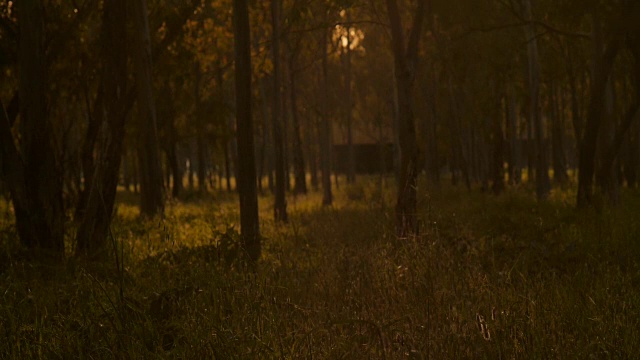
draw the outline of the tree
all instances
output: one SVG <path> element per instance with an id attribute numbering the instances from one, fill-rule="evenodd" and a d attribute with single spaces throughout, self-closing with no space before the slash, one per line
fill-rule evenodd
<path id="1" fill-rule="evenodd" d="M 156 111 L 153 90 L 151 48 L 151 38 L 149 29 L 146 0 L 137 0 L 132 3 L 133 8 L 134 36 L 134 59 L 137 100 L 138 105 L 139 131 L 142 138 L 138 146 L 141 180 L 141 187 L 140 191 L 141 197 L 140 209 L 142 214 L 150 216 L 164 213 L 162 172 L 160 162 Z"/>
<path id="2" fill-rule="evenodd" d="M 272 123 L 275 163 L 275 191 L 274 214 L 275 221 L 280 222 L 287 222 L 288 219 L 285 195 L 285 175 L 284 150 L 281 113 L 282 115 L 281 84 L 282 78 L 280 56 L 280 8 L 281 0 L 271 0 L 272 47 L 273 71 L 273 81 L 274 85 L 272 111 Z"/>
<path id="3" fill-rule="evenodd" d="M 596 46 L 594 57 L 593 81 L 589 101 L 587 117 L 580 145 L 579 171 L 577 201 L 577 207 L 583 207 L 591 205 L 593 193 L 593 183 L 595 171 L 595 159 L 598 136 L 603 118 L 606 87 L 613 69 L 616 58 L 622 46 L 625 35 L 635 35 L 638 31 L 638 25 L 635 20 L 640 14 L 640 5 L 636 2 L 628 2 L 617 9 L 618 13 L 607 23 L 604 44 Z M 595 37 L 594 41 L 599 40 Z"/>
<path id="4" fill-rule="evenodd" d="M 26 0 L 19 3 L 19 45 L 18 60 L 20 65 L 19 78 L 20 153 L 16 147 L 11 131 L 12 122 L 5 112 L 4 106 L 0 106 L 0 133 L 3 174 L 6 178 L 9 186 L 15 213 L 17 230 L 22 244 L 32 251 L 44 251 L 56 258 L 62 258 L 64 254 L 64 214 L 62 198 L 62 176 L 54 148 L 53 126 L 48 115 L 48 69 L 45 48 L 45 29 L 43 3 L 38 0 Z"/>
<path id="5" fill-rule="evenodd" d="M 425 10 L 425 0 L 419 0 L 408 41 L 405 45 L 403 26 L 396 0 L 386 0 L 387 10 L 391 28 L 391 45 L 394 58 L 394 73 L 396 86 L 398 130 L 400 149 L 400 169 L 396 209 L 396 233 L 401 239 L 418 233 L 418 226 L 416 210 L 417 204 L 417 182 L 419 153 L 417 144 L 413 106 L 412 91 L 415 73 L 415 63 L 417 59 L 418 50 Z"/>
<path id="6" fill-rule="evenodd" d="M 328 30 L 324 29 L 321 37 L 322 57 L 322 69 L 321 92 L 320 96 L 322 104 L 321 105 L 321 139 L 320 143 L 321 151 L 321 166 L 322 176 L 323 198 L 323 206 L 328 206 L 332 205 L 333 198 L 331 184 L 331 158 L 332 136 L 331 121 L 329 117 L 328 71 L 328 52 L 327 48 L 328 44 Z"/>
<path id="7" fill-rule="evenodd" d="M 238 144 L 238 186 L 240 202 L 241 229 L 244 248 L 249 259 L 256 262 L 259 258 L 261 249 L 260 240 L 256 178 L 255 154 L 253 132 L 251 102 L 252 93 L 251 88 L 252 75 L 251 58 L 251 49 L 248 0 L 233 0 L 233 14 L 235 49 L 236 115 L 236 121 Z"/>
<path id="8" fill-rule="evenodd" d="M 538 46 L 535 31 L 535 27 L 532 22 L 533 17 L 532 15 L 531 0 L 523 0 L 523 5 L 525 17 L 531 23 L 525 29 L 528 53 L 528 65 L 530 106 L 529 115 L 529 120 L 535 133 L 536 179 L 536 195 L 539 200 L 547 198 L 551 188 L 548 171 L 547 153 L 544 138 L 544 126 L 541 114 L 540 103 L 540 64 L 538 50 Z"/>
<path id="9" fill-rule="evenodd" d="M 103 10 L 103 42 L 102 93 L 105 99 L 100 103 L 99 124 L 104 126 L 106 130 L 100 142 L 93 180 L 90 184 L 86 205 L 76 237 L 76 255 L 94 257 L 99 256 L 105 248 L 114 205 L 119 175 L 120 162 L 122 157 L 126 115 L 128 99 L 122 89 L 127 89 L 127 58 L 126 45 L 127 33 L 126 29 L 127 7 L 126 0 L 105 0 Z"/>

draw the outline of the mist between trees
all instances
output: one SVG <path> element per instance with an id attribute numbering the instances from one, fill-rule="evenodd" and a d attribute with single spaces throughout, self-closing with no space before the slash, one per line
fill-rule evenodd
<path id="1" fill-rule="evenodd" d="M 531 0 L 443 1 L 274 0 L 268 1 L 225 0 L 169 2 L 150 0 L 90 0 L 78 1 L 0 1 L 0 62 L 3 80 L 1 85 L 2 189 L 12 203 L 17 233 L 23 246 L 63 259 L 68 221 L 75 227 L 73 245 L 76 256 L 99 256 L 105 251 L 117 191 L 138 191 L 142 216 L 163 216 L 165 201 L 222 190 L 239 192 L 243 246 L 252 262 L 260 257 L 258 194 L 274 194 L 273 217 L 280 222 L 288 222 L 287 192 L 299 195 L 322 189 L 322 205 L 332 206 L 334 188 L 355 182 L 362 173 L 393 173 L 397 189 L 395 212 L 396 235 L 401 239 L 419 234 L 417 214 L 418 176 L 423 173 L 434 186 L 445 181 L 500 194 L 505 188 L 533 184 L 538 201 L 545 201 L 553 187 L 577 187 L 575 205 L 588 208 L 595 202 L 620 203 L 620 186 L 637 187 L 640 162 L 640 126 L 637 122 L 640 84 L 640 5 L 635 1 L 592 2 Z"/>

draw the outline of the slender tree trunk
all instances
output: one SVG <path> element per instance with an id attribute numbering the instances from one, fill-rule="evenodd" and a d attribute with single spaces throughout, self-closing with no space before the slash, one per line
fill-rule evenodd
<path id="1" fill-rule="evenodd" d="M 579 171 L 577 201 L 577 207 L 583 207 L 590 205 L 592 201 L 593 189 L 593 181 L 595 170 L 595 158 L 597 147 L 597 140 L 604 110 L 604 96 L 609 76 L 612 70 L 613 66 L 619 47 L 619 38 L 615 35 L 612 40 L 608 45 L 603 52 L 599 51 L 594 56 L 600 58 L 593 70 L 593 82 L 591 89 L 588 112 L 579 154 Z"/>
<path id="2" fill-rule="evenodd" d="M 182 192 L 183 188 L 183 176 L 182 169 L 179 163 L 177 148 L 176 130 L 175 128 L 174 119 L 173 117 L 169 119 L 168 128 L 169 126 L 169 141 L 167 154 L 167 158 L 168 166 L 170 167 L 173 180 L 172 189 L 172 198 L 178 198 Z"/>
<path id="3" fill-rule="evenodd" d="M 294 72 L 295 54 L 291 54 L 288 73 L 290 78 L 289 88 L 290 92 L 290 97 L 291 115 L 293 130 L 293 146 L 292 150 L 293 156 L 294 176 L 295 180 L 294 191 L 295 194 L 306 194 L 307 190 L 305 169 L 302 145 L 300 120 L 298 115 L 297 100 L 296 74 Z"/>
<path id="4" fill-rule="evenodd" d="M 197 155 L 198 165 L 197 170 L 198 186 L 199 192 L 203 193 L 207 193 L 206 175 L 207 171 L 206 150 L 206 144 L 203 134 L 199 133 L 196 140 L 197 148 Z"/>
<path id="5" fill-rule="evenodd" d="M 574 136 L 578 144 L 582 138 L 583 129 L 580 109 L 580 105 L 578 99 L 577 81 L 575 72 L 572 52 L 569 46 L 567 51 L 568 55 L 567 66 L 567 71 L 569 79 L 569 85 L 571 97 L 571 118 L 574 132 Z"/>
<path id="6" fill-rule="evenodd" d="M 285 188 L 287 192 L 291 192 L 291 148 L 289 139 L 290 133 L 289 125 L 290 107 L 288 107 L 288 97 L 289 87 L 286 78 L 286 73 L 287 67 L 281 67 L 282 74 L 281 79 L 282 88 L 281 93 L 281 102 L 282 100 L 281 109 L 282 140 L 284 156 Z"/>
<path id="7" fill-rule="evenodd" d="M 273 148 L 270 129 L 269 127 L 268 98 L 265 81 L 266 83 L 265 77 L 259 80 L 259 86 L 261 102 L 261 110 L 263 123 L 262 130 L 262 152 L 260 162 L 261 162 L 259 176 L 259 184 L 262 184 L 262 179 L 266 173 L 269 191 L 274 192 L 273 175 Z"/>
<path id="8" fill-rule="evenodd" d="M 513 87 L 510 83 L 507 87 L 507 94 L 505 114 L 507 118 L 509 137 L 509 144 L 510 148 L 509 153 L 509 183 L 513 185 L 521 183 L 520 157 L 520 153 L 518 145 L 518 120 L 516 110 L 516 105 Z"/>
<path id="9" fill-rule="evenodd" d="M 142 215 L 151 216 L 163 213 L 164 209 L 163 197 L 162 174 L 160 162 L 155 103 L 153 93 L 151 47 L 151 39 L 149 30 L 146 0 L 135 0 L 133 4 L 134 25 L 135 29 L 134 44 L 134 61 L 136 76 L 136 85 L 139 122 L 139 131 L 144 134 L 139 148 L 139 154 L 141 182 L 141 200 L 140 209 Z"/>
<path id="10" fill-rule="evenodd" d="M 306 127 L 305 136 L 308 139 L 306 149 L 307 156 L 309 163 L 309 168 L 311 185 L 313 190 L 316 191 L 319 189 L 318 168 L 318 163 L 317 148 L 318 150 L 317 140 L 319 137 L 318 124 L 317 120 L 315 121 L 307 121 L 310 122 Z"/>
<path id="11" fill-rule="evenodd" d="M 281 93 L 281 73 L 280 50 L 280 0 L 271 0 L 272 24 L 272 49 L 274 88 L 273 94 L 272 117 L 272 124 L 275 159 L 275 192 L 274 215 L 276 222 L 288 222 L 285 194 L 285 170 L 284 151 L 283 136 L 281 112 L 282 108 Z"/>
<path id="12" fill-rule="evenodd" d="M 199 192 L 204 193 L 207 191 L 206 182 L 206 160 L 205 162 L 206 147 L 204 135 L 204 129 L 202 115 L 202 103 L 200 93 L 200 80 L 201 74 L 199 62 L 194 63 L 194 70 L 195 74 L 194 79 L 194 114 L 196 125 L 196 148 L 198 165 L 197 168 L 198 188 Z"/>
<path id="13" fill-rule="evenodd" d="M 331 162 L 332 136 L 331 121 L 329 115 L 329 106 L 328 102 L 329 98 L 328 87 L 328 37 L 329 31 L 325 29 L 323 32 L 322 43 L 322 69 L 321 92 L 322 110 L 321 139 L 320 143 L 321 149 L 321 157 L 323 196 L 323 206 L 331 206 L 333 198 L 331 184 Z"/>
<path id="14" fill-rule="evenodd" d="M 628 143 L 627 154 L 624 163 L 624 176 L 627 182 L 627 187 L 636 189 L 638 185 L 638 172 L 640 169 L 640 124 L 636 123 L 632 128 L 628 138 Z"/>
<path id="15" fill-rule="evenodd" d="M 352 62 L 351 57 L 352 53 L 351 48 L 352 43 L 351 40 L 351 29 L 350 25 L 347 25 L 347 45 L 345 51 L 346 72 L 345 75 L 345 99 L 346 115 L 348 156 L 347 167 L 347 183 L 354 183 L 356 175 L 355 153 L 353 141 L 353 110 L 352 91 L 351 87 L 352 83 Z M 350 23 L 349 11 L 347 11 L 347 23 Z"/>
<path id="16" fill-rule="evenodd" d="M 230 160 L 229 148 L 228 143 L 230 142 L 226 142 L 224 149 L 225 167 L 225 171 L 226 187 L 228 192 L 232 191 L 231 179 Z"/>
<path id="17" fill-rule="evenodd" d="M 192 140 L 189 140 L 187 148 L 188 148 L 188 154 L 187 158 L 188 162 L 187 167 L 187 171 L 188 183 L 189 191 L 194 191 L 195 185 L 194 160 L 193 151 L 193 144 Z M 227 165 L 228 158 L 227 149 L 225 146 L 225 162 Z"/>
<path id="18" fill-rule="evenodd" d="M 107 128 L 106 135 L 102 140 L 97 161 L 94 180 L 92 181 L 85 211 L 76 236 L 76 255 L 95 257 L 103 254 L 106 248 L 108 234 L 116 193 L 123 150 L 124 128 L 126 116 L 126 110 L 125 105 L 127 100 L 122 89 L 126 89 L 127 81 L 126 25 L 127 6 L 125 0 L 105 0 L 104 5 L 103 25 L 104 53 L 103 78 L 104 94 L 103 111 L 104 117 L 100 118 Z"/>
<path id="19" fill-rule="evenodd" d="M 425 123 L 427 149 L 425 159 L 426 161 L 425 168 L 433 185 L 438 185 L 440 182 L 440 172 L 438 148 L 437 135 L 437 109 L 436 102 L 437 96 L 436 92 L 437 87 L 436 72 L 432 63 L 429 69 L 426 93 L 427 109 L 426 115 L 424 119 Z"/>
<path id="20" fill-rule="evenodd" d="M 528 49 L 529 79 L 530 103 L 530 117 L 535 133 L 536 155 L 536 194 L 539 201 L 547 198 L 551 187 L 549 178 L 546 145 L 544 137 L 544 125 L 541 113 L 539 97 L 540 80 L 540 66 L 537 42 L 534 25 L 532 23 L 525 27 Z M 526 18 L 533 20 L 531 4 L 531 0 L 523 0 L 524 9 Z"/>
<path id="21" fill-rule="evenodd" d="M 396 0 L 386 0 L 387 10 L 391 27 L 392 47 L 394 57 L 395 79 L 397 89 L 398 113 L 398 131 L 400 143 L 401 161 L 396 210 L 396 232 L 399 238 L 403 238 L 418 234 L 418 224 L 416 211 L 417 203 L 417 184 L 418 160 L 419 156 L 415 128 L 415 123 L 413 109 L 413 83 L 414 69 L 424 17 L 424 1 L 420 0 L 408 42 L 405 46 L 402 22 Z"/>
<path id="22" fill-rule="evenodd" d="M 254 262 L 258 260 L 261 252 L 256 181 L 255 152 L 254 146 L 251 101 L 252 96 L 251 85 L 252 78 L 250 32 L 248 0 L 234 0 L 233 7 L 235 49 L 236 115 L 236 123 L 238 143 L 238 172 L 237 176 L 240 199 L 240 206 L 241 228 L 244 248 L 249 259 Z"/>
<path id="23" fill-rule="evenodd" d="M 496 195 L 502 193 L 505 187 L 504 180 L 504 149 L 505 145 L 503 127 L 503 119 L 507 120 L 508 116 L 500 116 L 500 111 L 493 119 L 494 144 L 493 142 L 493 176 L 492 190 Z M 501 108 L 500 104 L 497 104 L 497 109 Z M 507 102 L 506 97 L 503 101 Z"/>
<path id="24" fill-rule="evenodd" d="M 553 157 L 554 181 L 558 184 L 563 185 L 567 183 L 568 177 L 566 170 L 566 160 L 564 146 L 564 130 L 565 126 L 563 113 L 564 109 L 561 105 L 561 99 L 563 96 L 561 89 L 552 82 L 549 85 L 551 93 L 549 98 L 550 110 L 550 117 L 552 124 L 552 149 Z"/>
<path id="25" fill-rule="evenodd" d="M 92 187 L 92 183 L 95 170 L 94 152 L 100 126 L 103 120 L 103 116 L 102 111 L 104 107 L 103 100 L 103 96 L 104 80 L 101 80 L 93 107 L 87 111 L 88 117 L 87 131 L 82 146 L 82 151 L 81 160 L 84 184 L 83 188 L 79 196 L 74 218 L 79 221 L 83 217 L 90 190 Z"/>

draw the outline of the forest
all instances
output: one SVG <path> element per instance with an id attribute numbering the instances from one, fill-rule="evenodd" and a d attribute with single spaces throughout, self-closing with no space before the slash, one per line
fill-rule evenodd
<path id="1" fill-rule="evenodd" d="M 640 1 L 627 0 L 0 0 L 0 359 L 206 358 L 223 359 L 629 359 L 640 353 Z"/>

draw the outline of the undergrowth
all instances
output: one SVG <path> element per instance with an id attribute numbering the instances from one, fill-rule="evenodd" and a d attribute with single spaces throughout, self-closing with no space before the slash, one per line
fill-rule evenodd
<path id="1" fill-rule="evenodd" d="M 0 232 L 0 358 L 206 358 L 229 359 L 410 359 L 631 358 L 640 352 L 640 220 L 640 195 L 635 192 L 624 193 L 622 206 L 613 209 L 576 211 L 571 204 L 569 191 L 555 191 L 549 201 L 539 204 L 526 190 L 511 190 L 500 196 L 447 187 L 419 190 L 421 236 L 400 241 L 393 234 L 393 189 L 388 185 L 381 191 L 374 180 L 340 189 L 334 207 L 322 208 L 320 193 L 288 198 L 291 219 L 288 225 L 275 225 L 272 220 L 272 197 L 260 198 L 264 254 L 255 268 L 239 262 L 237 198 L 219 193 L 200 200 L 168 203 L 165 219 L 140 220 L 133 196 L 121 193 L 112 232 L 124 265 L 120 272 L 114 260 L 89 263 L 70 258 L 62 266 L 34 262 L 21 258 L 9 211 L 4 203 Z"/>

